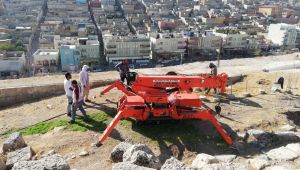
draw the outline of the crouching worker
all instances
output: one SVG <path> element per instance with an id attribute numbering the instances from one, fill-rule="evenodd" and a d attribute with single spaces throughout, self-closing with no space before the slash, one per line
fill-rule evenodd
<path id="1" fill-rule="evenodd" d="M 215 76 L 217 76 L 217 66 L 215 64 L 211 63 L 210 62 L 209 67 L 211 71 L 210 75 Z M 208 88 L 206 92 L 207 95 L 210 91 L 211 89 L 212 88 Z M 213 88 L 216 95 L 217 92 L 217 89 L 215 88 Z"/>
<path id="2" fill-rule="evenodd" d="M 116 65 L 115 68 L 119 73 L 120 75 L 120 79 L 124 84 L 125 78 L 127 82 L 127 85 L 129 85 L 128 75 L 129 73 L 128 60 L 126 59 Z"/>
<path id="3" fill-rule="evenodd" d="M 73 90 L 73 94 L 72 99 L 73 97 L 72 111 L 70 123 L 74 123 L 75 122 L 76 112 L 77 108 L 81 111 L 84 117 L 84 119 L 85 121 L 88 117 L 85 110 L 84 111 L 83 104 L 83 90 L 81 86 L 79 86 L 76 80 L 73 80 L 72 83 Z"/>

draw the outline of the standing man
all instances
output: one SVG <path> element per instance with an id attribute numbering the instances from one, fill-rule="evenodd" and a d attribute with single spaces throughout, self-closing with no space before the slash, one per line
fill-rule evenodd
<path id="1" fill-rule="evenodd" d="M 71 81 L 72 77 L 70 73 L 66 73 L 65 76 L 64 83 L 64 87 L 65 93 L 67 97 L 68 104 L 67 105 L 67 110 L 66 114 L 69 116 L 71 116 L 71 107 L 73 102 L 72 97 L 73 92 L 72 83 Z"/>
<path id="2" fill-rule="evenodd" d="M 129 81 L 127 77 L 127 76 L 129 73 L 128 60 L 126 59 L 116 65 L 115 68 L 118 72 L 119 72 L 121 81 L 124 83 L 125 78 L 127 82 L 127 85 L 129 85 Z"/>
<path id="3" fill-rule="evenodd" d="M 211 70 L 211 71 L 210 75 L 215 76 L 217 76 L 217 66 L 215 64 L 211 63 L 210 62 L 209 67 Z M 207 92 L 205 93 L 208 94 L 210 92 L 211 88 L 208 88 Z M 217 93 L 217 89 L 215 87 L 214 89 L 215 95 Z"/>
<path id="4" fill-rule="evenodd" d="M 84 99 L 82 87 L 79 85 L 78 84 L 76 80 L 73 80 L 72 83 L 73 91 L 72 95 L 73 101 L 72 107 L 71 120 L 70 119 L 69 123 L 74 123 L 75 121 L 76 112 L 77 108 L 81 111 L 84 117 L 84 119 L 85 121 L 88 117 L 85 110 L 84 111 L 83 104 L 83 97 Z"/>
<path id="5" fill-rule="evenodd" d="M 86 71 L 90 68 L 86 65 L 84 65 L 81 72 L 80 73 L 80 81 L 81 85 L 83 88 L 83 100 L 85 100 L 85 102 L 90 102 L 90 100 L 88 98 L 90 88 L 89 85 L 89 73 Z"/>

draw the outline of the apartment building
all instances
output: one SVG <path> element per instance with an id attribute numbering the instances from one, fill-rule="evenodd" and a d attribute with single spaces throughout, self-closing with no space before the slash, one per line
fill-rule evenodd
<path id="1" fill-rule="evenodd" d="M 187 39 L 180 33 L 152 33 L 150 34 L 151 46 L 152 44 L 153 57 L 157 60 L 167 59 L 168 60 L 179 57 L 183 54 L 184 54 L 186 47 L 186 43 Z"/>
<path id="2" fill-rule="evenodd" d="M 61 46 L 59 51 L 60 51 L 61 68 L 63 72 L 64 71 L 73 72 L 81 70 L 80 69 L 80 50 L 77 49 L 76 46 L 72 45 L 63 45 L 65 46 Z"/>
<path id="3" fill-rule="evenodd" d="M 0 52 L 0 78 L 2 77 L 6 77 L 16 75 L 20 75 L 24 73 L 25 69 L 25 64 L 26 60 L 25 57 L 25 53 L 22 51 L 13 51 L 9 52 Z"/>
<path id="4" fill-rule="evenodd" d="M 268 39 L 273 43 L 276 45 L 282 46 L 283 49 L 289 49 L 294 48 L 299 46 L 300 41 L 300 28 L 295 25 L 286 24 L 282 23 L 278 23 L 280 24 L 270 24 L 268 31 Z"/>
<path id="5" fill-rule="evenodd" d="M 266 5 L 258 7 L 258 12 L 259 12 L 266 16 L 279 17 L 283 16 L 282 15 L 283 8 L 278 5 Z"/>
<path id="6" fill-rule="evenodd" d="M 145 62 L 145 63 L 149 62 L 152 57 L 151 52 L 151 47 L 150 40 L 147 36 L 143 35 L 131 36 L 127 36 L 123 37 L 119 36 L 118 37 L 110 35 L 104 35 L 104 40 L 105 52 L 107 60 L 107 62 L 114 64 L 124 59 L 128 59 L 131 63 L 141 63 Z"/>
<path id="7" fill-rule="evenodd" d="M 58 70 L 59 62 L 59 51 L 55 49 L 38 49 L 33 55 L 33 62 L 35 70 L 35 71 L 39 71 L 41 69 L 46 72 L 55 72 Z"/>

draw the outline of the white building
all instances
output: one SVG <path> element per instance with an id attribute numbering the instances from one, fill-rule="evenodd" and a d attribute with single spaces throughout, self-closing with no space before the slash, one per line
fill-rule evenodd
<path id="1" fill-rule="evenodd" d="M 53 72 L 57 71 L 58 67 L 59 59 L 59 50 L 55 49 L 38 49 L 33 55 L 33 61 L 34 67 L 36 70 L 43 69 L 43 71 L 49 72 Z"/>
<path id="2" fill-rule="evenodd" d="M 141 61 L 150 62 L 148 61 L 152 58 L 151 51 L 151 47 L 150 40 L 147 36 L 143 35 L 134 36 L 118 37 L 110 35 L 104 35 L 104 40 L 105 52 L 107 60 L 110 63 L 115 63 L 121 61 L 119 60 L 127 59 L 131 61 L 129 62 L 136 62 Z"/>
<path id="3" fill-rule="evenodd" d="M 150 37 L 151 41 L 153 56 L 158 62 L 164 62 L 177 60 L 183 56 L 185 52 L 187 43 L 187 38 L 182 35 L 184 34 L 180 33 L 151 33 Z"/>
<path id="4" fill-rule="evenodd" d="M 174 34 L 176 33 L 154 33 L 149 36 L 151 36 L 150 38 L 152 46 L 153 51 L 157 52 L 155 53 L 173 52 L 183 53 L 185 49 L 186 45 L 186 41 L 187 39 L 180 33 Z"/>
<path id="5" fill-rule="evenodd" d="M 106 10 L 104 11 L 113 12 L 115 10 L 114 5 L 115 7 L 116 1 L 114 0 L 103 0 L 101 1 L 102 9 Z"/>
<path id="6" fill-rule="evenodd" d="M 54 38 L 54 47 L 55 49 L 59 49 L 61 47 L 59 46 L 68 45 L 79 45 L 79 38 L 77 37 L 60 37 L 60 35 L 55 35 Z"/>
<path id="7" fill-rule="evenodd" d="M 279 24 L 270 24 L 269 29 L 268 35 L 268 39 L 272 41 L 275 44 L 283 47 L 284 48 L 295 48 L 296 44 L 297 36 L 300 36 L 300 30 L 296 25 L 292 25 L 281 23 Z"/>
<path id="8" fill-rule="evenodd" d="M 214 35 L 219 36 L 223 38 L 223 42 L 222 47 L 226 49 L 226 48 L 231 49 L 243 49 L 247 47 L 247 44 L 248 34 L 244 33 L 246 32 L 236 31 L 230 31 L 226 33 L 226 30 L 223 31 L 225 32 L 214 32 Z"/>
<path id="9" fill-rule="evenodd" d="M 201 37 L 199 37 L 198 46 L 201 49 L 213 50 L 220 49 L 222 41 L 223 40 L 222 37 L 213 35 L 205 35 Z"/>
<path id="10" fill-rule="evenodd" d="M 80 59 L 81 65 L 89 65 L 90 67 L 94 67 L 98 65 L 99 65 L 100 60 L 99 47 L 99 41 L 97 40 L 89 40 L 89 38 L 80 38 L 80 45 L 78 45 L 77 44 L 76 49 L 80 50 L 81 54 Z"/>
<path id="11" fill-rule="evenodd" d="M 25 58 L 25 53 L 22 51 L 15 51 L 13 52 L 1 52 L 0 55 L 0 77 L 3 76 L 10 76 L 12 72 L 13 73 L 16 73 L 21 74 L 24 72 L 26 59 Z"/>

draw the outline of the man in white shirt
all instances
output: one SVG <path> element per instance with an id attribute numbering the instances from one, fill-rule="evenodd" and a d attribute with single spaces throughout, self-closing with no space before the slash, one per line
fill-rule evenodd
<path id="1" fill-rule="evenodd" d="M 65 95 L 66 93 L 68 103 L 67 108 L 67 115 L 70 116 L 71 116 L 71 109 L 73 101 L 72 97 L 73 95 L 72 80 L 71 82 L 72 77 L 70 73 L 66 73 L 65 76 L 64 85 Z"/>

